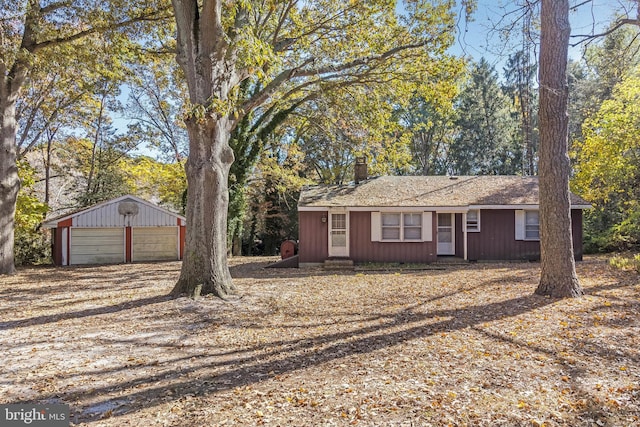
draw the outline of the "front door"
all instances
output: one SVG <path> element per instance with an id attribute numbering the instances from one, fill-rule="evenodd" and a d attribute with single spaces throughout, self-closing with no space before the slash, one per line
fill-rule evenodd
<path id="1" fill-rule="evenodd" d="M 437 213 L 437 255 L 455 255 L 455 230 L 454 225 L 455 217 L 453 213 Z"/>
<path id="2" fill-rule="evenodd" d="M 330 216 L 329 225 L 329 257 L 349 257 L 348 244 L 348 216 L 346 212 L 336 213 L 332 212 L 328 215 Z"/>

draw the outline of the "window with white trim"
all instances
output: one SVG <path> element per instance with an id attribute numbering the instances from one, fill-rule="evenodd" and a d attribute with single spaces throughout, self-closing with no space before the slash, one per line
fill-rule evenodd
<path id="1" fill-rule="evenodd" d="M 468 211 L 466 215 L 466 232 L 480 232 L 480 212 L 478 209 L 474 209 Z"/>
<path id="2" fill-rule="evenodd" d="M 383 213 L 381 216 L 382 222 L 382 240 L 401 240 L 401 215 L 398 213 Z"/>
<path id="3" fill-rule="evenodd" d="M 421 241 L 423 237 L 422 228 L 422 213 L 418 212 L 414 213 L 381 213 L 381 241 Z"/>
<path id="4" fill-rule="evenodd" d="M 540 240 L 539 227 L 539 211 L 535 210 L 525 210 L 525 240 Z"/>
<path id="5" fill-rule="evenodd" d="M 422 237 L 422 213 L 404 213 L 403 216 L 403 236 L 404 240 L 415 240 L 419 241 Z"/>

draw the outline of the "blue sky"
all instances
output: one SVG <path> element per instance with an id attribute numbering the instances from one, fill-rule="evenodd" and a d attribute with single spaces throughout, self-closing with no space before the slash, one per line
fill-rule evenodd
<path id="1" fill-rule="evenodd" d="M 491 63 L 500 71 L 507 55 L 520 48 L 518 44 L 506 45 L 500 36 L 500 32 L 495 28 L 505 28 L 518 14 L 514 11 L 518 9 L 517 4 L 522 4 L 524 0 L 478 0 L 477 9 L 473 16 L 474 20 L 467 24 L 463 21 L 459 23 L 459 32 L 455 46 L 451 47 L 451 52 L 458 55 L 467 55 L 477 60 L 484 56 Z M 593 0 L 585 2 L 585 0 L 570 0 L 570 6 L 581 5 L 570 10 L 570 22 L 573 35 L 598 33 L 608 26 L 615 18 L 616 12 L 628 10 L 633 11 L 633 2 L 628 0 Z M 577 60 L 582 52 L 581 46 L 570 48 L 569 56 Z M 518 43 L 522 38 L 518 36 L 512 43 Z M 574 36 L 570 42 L 578 40 Z"/>

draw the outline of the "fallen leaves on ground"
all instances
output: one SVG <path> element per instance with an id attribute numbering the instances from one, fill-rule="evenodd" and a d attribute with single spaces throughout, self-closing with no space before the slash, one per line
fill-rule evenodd
<path id="1" fill-rule="evenodd" d="M 588 258 L 577 267 L 586 295 L 580 299 L 558 300 L 533 295 L 539 275 L 539 263 L 453 265 L 432 269 L 331 272 L 320 269 L 264 269 L 273 258 L 234 258 L 230 264 L 239 296 L 226 301 L 207 296 L 197 301 L 167 296 L 179 274 L 179 262 L 67 268 L 27 268 L 10 277 L 3 277 L 0 290 L 1 403 L 69 403 L 72 425 L 111 426 L 349 426 L 623 426 L 640 424 L 640 287 L 637 273 L 614 270 L 603 258 Z"/>

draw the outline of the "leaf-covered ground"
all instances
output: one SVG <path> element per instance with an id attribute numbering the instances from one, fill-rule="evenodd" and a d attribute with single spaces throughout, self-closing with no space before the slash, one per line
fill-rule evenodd
<path id="1" fill-rule="evenodd" d="M 589 258 L 577 266 L 587 296 L 572 300 L 555 300 L 533 295 L 539 273 L 539 263 L 479 264 L 417 270 L 327 272 L 322 270 L 264 269 L 269 259 L 244 258 L 231 261 L 239 298 L 231 301 L 175 299 L 166 297 L 179 273 L 179 263 L 140 264 L 76 268 L 37 268 L 20 270 L 16 276 L 1 278 L 0 295 L 0 403 L 57 402 L 70 404 L 72 425 L 95 426 L 348 426 L 627 426 L 640 424 L 640 281 L 637 273 L 614 270 L 603 259 Z"/>

